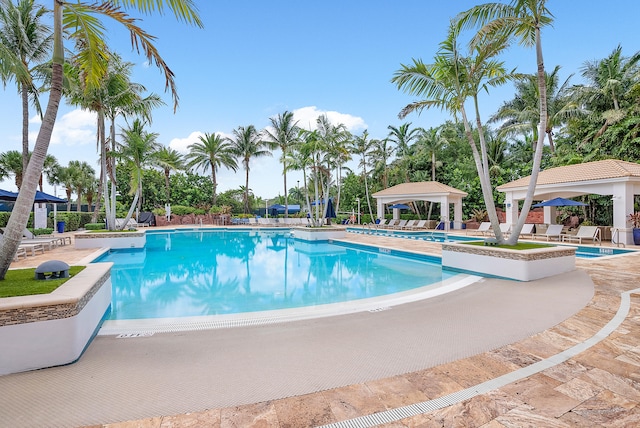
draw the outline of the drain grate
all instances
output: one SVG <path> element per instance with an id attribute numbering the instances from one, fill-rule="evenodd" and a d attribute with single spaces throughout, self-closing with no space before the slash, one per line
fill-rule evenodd
<path id="1" fill-rule="evenodd" d="M 389 310 L 392 308 L 388 306 L 386 307 L 379 307 L 368 310 L 368 312 L 373 313 L 380 312 L 384 311 Z"/>
<path id="2" fill-rule="evenodd" d="M 152 332 L 142 332 L 140 333 L 126 333 L 117 335 L 116 338 L 132 338 L 149 337 L 154 335 L 154 333 Z"/>

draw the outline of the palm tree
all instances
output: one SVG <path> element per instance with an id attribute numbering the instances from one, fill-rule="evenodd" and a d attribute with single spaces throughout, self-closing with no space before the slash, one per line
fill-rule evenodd
<path id="1" fill-rule="evenodd" d="M 42 173 L 40 177 L 39 183 L 40 191 L 43 192 L 43 176 L 46 176 L 49 184 L 53 184 L 52 180 L 55 175 L 59 165 L 56 158 L 52 155 L 47 154 L 45 158 Z"/>
<path id="2" fill-rule="evenodd" d="M 369 138 L 368 130 L 365 130 L 360 137 L 356 136 L 352 143 L 351 149 L 353 153 L 360 156 L 359 166 L 362 168 L 362 175 L 365 187 L 365 195 L 371 220 L 374 219 L 372 212 L 370 200 L 367 176 L 368 176 L 367 167 L 369 163 L 368 157 L 373 149 L 373 142 Z"/>
<path id="3" fill-rule="evenodd" d="M 249 201 L 249 181 L 250 159 L 273 155 L 267 149 L 268 144 L 262 140 L 262 134 L 252 125 L 247 126 L 241 126 L 233 130 L 233 136 L 230 140 L 233 148 L 233 153 L 240 158 L 246 174 L 244 200 L 244 213 L 246 214 L 250 212 Z"/>
<path id="4" fill-rule="evenodd" d="M 372 157 L 373 155 L 376 170 L 381 171 L 382 179 L 382 185 L 385 190 L 388 186 L 388 161 L 393 155 L 396 149 L 388 145 L 391 139 L 387 138 L 379 140 L 372 140 L 373 146 Z"/>
<path id="5" fill-rule="evenodd" d="M 516 94 L 514 99 L 506 102 L 501 106 L 496 114 L 490 118 L 490 122 L 501 122 L 500 130 L 502 135 L 514 135 L 518 134 L 525 135 L 533 134 L 533 142 L 538 140 L 538 128 L 540 121 L 538 104 L 539 100 L 539 93 L 536 75 L 525 75 L 516 82 Z M 573 99 L 568 94 L 571 75 L 560 85 L 558 74 L 561 66 L 556 66 L 551 73 L 545 73 L 545 78 L 547 94 L 547 125 L 545 130 L 551 152 L 555 152 L 555 148 L 553 136 L 553 130 L 559 127 L 571 118 L 586 115 L 585 110 Z"/>
<path id="6" fill-rule="evenodd" d="M 437 156 L 440 152 L 447 141 L 441 134 L 441 127 L 436 128 L 431 128 L 427 130 L 422 129 L 420 136 L 415 145 L 417 148 L 418 153 L 427 156 L 430 160 L 431 168 L 430 181 L 436 181 L 436 169 L 438 166 Z M 431 215 L 434 202 L 430 201 L 428 210 L 427 219 L 431 221 Z"/>
<path id="7" fill-rule="evenodd" d="M 121 227 L 124 228 L 136 209 L 140 212 L 143 186 L 143 169 L 147 166 L 153 164 L 160 145 L 156 141 L 158 134 L 148 132 L 144 130 L 144 123 L 137 118 L 128 128 L 121 130 L 122 142 L 119 146 L 120 151 L 111 153 L 111 155 L 124 162 L 130 166 L 131 173 L 130 182 L 130 191 L 134 196 L 132 203 Z"/>
<path id="8" fill-rule="evenodd" d="M 205 136 L 199 136 L 199 141 L 188 146 L 189 152 L 186 156 L 187 164 L 187 168 L 202 168 L 205 172 L 209 169 L 211 172 L 211 177 L 213 188 L 212 204 L 215 206 L 217 201 L 217 172 L 219 167 L 224 166 L 234 171 L 238 170 L 232 144 L 225 138 L 216 134 L 205 133 Z"/>
<path id="9" fill-rule="evenodd" d="M 276 117 L 270 118 L 271 124 L 271 129 L 268 128 L 264 130 L 264 137 L 270 149 L 280 148 L 281 152 L 280 162 L 282 163 L 283 167 L 284 192 L 285 208 L 285 218 L 288 217 L 288 200 L 287 177 L 287 156 L 294 146 L 300 142 L 299 137 L 299 128 L 296 120 L 294 123 L 294 117 L 292 112 L 286 111 Z"/>
<path id="10" fill-rule="evenodd" d="M 155 153 L 154 163 L 163 170 L 165 178 L 166 194 L 166 202 L 170 203 L 170 172 L 184 169 L 185 165 L 183 156 L 175 150 L 169 147 L 163 146 Z"/>
<path id="11" fill-rule="evenodd" d="M 2 79 L 5 83 L 8 78 L 15 79 L 22 101 L 22 154 L 23 170 L 26 171 L 29 160 L 29 143 L 28 139 L 29 125 L 29 100 L 32 101 L 38 112 L 42 116 L 38 95 L 38 90 L 33 80 L 34 65 L 38 65 L 45 61 L 50 54 L 52 42 L 51 28 L 42 22 L 49 12 L 43 6 L 35 5 L 34 0 L 19 0 L 15 5 L 12 0 L 0 0 L 0 44 L 13 53 L 18 62 L 8 61 L 9 75 L 2 74 Z"/>
<path id="12" fill-rule="evenodd" d="M 410 155 L 410 147 L 419 137 L 419 128 L 410 129 L 411 123 L 409 122 L 396 127 L 389 125 L 388 128 L 389 130 L 388 139 L 396 144 L 396 154 L 400 159 L 403 171 L 404 171 L 404 181 L 409 183 L 408 164 L 408 159 Z"/>
<path id="13" fill-rule="evenodd" d="M 460 114 L 468 142 L 471 148 L 479 177 L 484 199 L 498 242 L 504 241 L 499 228 L 499 222 L 494 201 L 489 169 L 486 145 L 479 108 L 478 99 L 479 92 L 504 83 L 513 75 L 507 73 L 502 63 L 494 59 L 506 46 L 505 39 L 487 39 L 485 44 L 475 46 L 473 57 L 461 57 L 457 43 L 458 31 L 452 24 L 447 39 L 440 44 L 440 48 L 433 64 L 427 65 L 416 59 L 413 65 L 403 65 L 401 70 L 397 71 L 392 80 L 400 88 L 411 94 L 425 96 L 426 99 L 409 104 L 400 113 L 401 118 L 414 111 L 421 111 L 426 108 L 437 107 L 444 109 L 455 115 Z M 475 141 L 464 103 L 469 99 L 473 100 L 479 139 L 479 148 Z"/>
<path id="14" fill-rule="evenodd" d="M 638 79 L 640 75 L 639 65 L 640 61 L 640 51 L 627 58 L 622 55 L 622 49 L 619 44 L 609 56 L 601 60 L 585 62 L 581 70 L 582 75 L 588 83 L 574 88 L 575 97 L 582 102 L 595 114 L 600 115 L 599 121 L 603 125 L 594 135 L 586 138 L 596 140 L 605 133 L 610 126 L 622 120 L 628 115 L 629 107 L 637 106 L 636 98 L 633 94 L 637 94 L 640 84 Z"/>
<path id="15" fill-rule="evenodd" d="M 90 187 L 95 180 L 95 170 L 86 162 L 82 161 L 70 161 L 69 164 L 68 169 L 72 171 L 69 184 L 71 185 L 77 196 L 77 204 L 76 211 L 81 212 L 82 197 L 88 187 Z"/>
<path id="16" fill-rule="evenodd" d="M 4 171 L 4 175 L 8 177 L 12 175 L 14 178 L 14 182 L 18 190 L 19 191 L 22 186 L 23 178 L 23 167 L 22 156 L 20 152 L 15 150 L 10 150 L 1 154 L 0 155 L 0 168 Z"/>
<path id="17" fill-rule="evenodd" d="M 63 14 L 66 13 L 64 24 L 69 36 L 80 43 L 75 44 L 79 58 L 83 58 L 82 64 L 87 85 L 92 88 L 97 85 L 105 71 L 104 64 L 96 59 L 104 55 L 106 45 L 104 28 L 99 21 L 89 16 L 92 12 L 111 17 L 129 29 L 133 46 L 141 47 L 150 63 L 154 62 L 164 73 L 167 87 L 171 90 L 176 109 L 178 100 L 173 74 L 152 43 L 154 38 L 135 25 L 135 20 L 131 18 L 118 7 L 122 4 L 134 7 L 146 12 L 157 11 L 162 13 L 168 6 L 179 20 L 199 26 L 203 26 L 191 0 L 156 1 L 130 0 L 116 0 L 110 3 L 93 4 L 62 2 L 55 0 L 53 4 L 53 41 L 52 70 L 48 103 L 29 164 L 23 176 L 24 185 L 19 194 L 3 236 L 4 244 L 0 250 L 0 280 L 3 280 L 19 246 L 22 236 L 22 232 L 26 226 L 49 144 L 62 94 L 64 56 L 63 35 Z M 7 57 L 6 51 L 2 50 L 1 54 Z"/>
<path id="18" fill-rule="evenodd" d="M 479 26 L 480 29 L 472 41 L 472 46 L 487 43 L 487 40 L 505 37 L 516 40 L 525 47 L 535 47 L 536 56 L 540 119 L 539 128 L 546 130 L 548 118 L 547 97 L 543 56 L 541 40 L 541 31 L 542 27 L 553 24 L 553 16 L 546 6 L 546 0 L 511 0 L 509 4 L 489 3 L 476 6 L 460 14 L 456 19 L 458 28 Z M 511 235 L 508 241 L 511 245 L 516 242 L 528 215 L 533 199 L 541 164 L 545 132 L 540 132 L 533 158 L 533 166 L 529 184 L 523 205 L 516 224 L 512 229 Z"/>

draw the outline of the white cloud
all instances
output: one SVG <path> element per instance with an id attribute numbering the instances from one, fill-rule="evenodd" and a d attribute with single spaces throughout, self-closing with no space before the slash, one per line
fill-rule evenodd
<path id="1" fill-rule="evenodd" d="M 56 120 L 50 142 L 51 145 L 76 146 L 81 146 L 96 143 L 96 114 L 83 109 L 75 109 L 63 115 Z M 38 129 L 31 130 L 29 134 L 29 138 L 33 146 L 37 137 L 41 123 L 41 119 L 38 115 L 34 115 L 29 121 L 30 124 L 36 125 Z"/>
<path id="2" fill-rule="evenodd" d="M 199 137 L 204 136 L 205 133 L 198 131 L 193 131 L 190 135 L 184 138 L 173 138 L 169 143 L 169 147 L 183 154 L 189 153 L 188 146 L 192 144 L 200 141 Z M 227 139 L 231 135 L 220 132 L 216 132 L 215 134 Z"/>
<path id="3" fill-rule="evenodd" d="M 334 111 L 327 111 L 319 110 L 315 105 L 293 110 L 294 118 L 298 123 L 301 128 L 311 130 L 316 129 L 316 121 L 319 116 L 326 115 L 330 122 L 335 125 L 344 124 L 350 132 L 367 129 L 367 125 L 364 120 L 360 117 Z"/>

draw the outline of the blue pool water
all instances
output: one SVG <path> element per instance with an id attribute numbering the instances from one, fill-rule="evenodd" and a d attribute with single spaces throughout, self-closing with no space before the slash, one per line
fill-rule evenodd
<path id="1" fill-rule="evenodd" d="M 475 241 L 485 238 L 480 237 L 453 235 L 435 231 L 422 232 L 383 230 L 369 230 L 365 228 L 347 228 L 348 232 L 359 233 L 372 234 L 380 236 L 388 236 L 400 238 L 423 240 L 435 242 L 454 242 Z M 596 258 L 615 255 L 629 254 L 635 251 L 617 248 L 594 246 L 574 246 L 576 249 L 576 257 L 583 258 Z M 553 242 L 539 241 L 544 244 L 554 244 Z"/>
<path id="2" fill-rule="evenodd" d="M 323 242 L 313 243 L 292 238 L 287 231 L 185 231 L 147 232 L 147 243 L 144 249 L 110 250 L 94 262 L 110 261 L 114 263 L 111 274 L 113 286 L 110 320 L 180 317 L 227 314 L 282 309 L 342 302 L 390 294 L 441 282 L 455 275 L 442 270 L 439 259 L 394 251 L 371 250 L 364 247 Z"/>

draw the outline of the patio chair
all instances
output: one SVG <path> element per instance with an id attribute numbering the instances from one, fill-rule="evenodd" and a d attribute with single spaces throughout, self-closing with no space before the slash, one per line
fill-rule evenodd
<path id="1" fill-rule="evenodd" d="M 400 227 L 402 229 L 412 229 L 416 223 L 418 221 L 416 220 L 408 220 L 405 225 Z"/>
<path id="2" fill-rule="evenodd" d="M 400 220 L 398 223 L 391 227 L 394 229 L 401 229 L 407 224 L 408 220 Z"/>
<path id="3" fill-rule="evenodd" d="M 387 223 L 387 219 L 385 218 L 381 218 L 383 219 L 380 219 L 379 223 L 374 223 L 375 227 L 379 228 L 383 228 L 385 227 Z"/>
<path id="4" fill-rule="evenodd" d="M 525 223 L 527 224 L 524 224 L 519 236 L 519 238 L 523 238 L 527 237 L 533 239 L 533 231 L 535 224 Z"/>
<path id="5" fill-rule="evenodd" d="M 596 243 L 601 244 L 600 230 L 598 226 L 580 226 L 576 234 L 575 235 L 567 234 L 562 234 L 562 242 L 577 242 L 582 244 L 583 240 L 589 240 L 596 244 Z"/>
<path id="6" fill-rule="evenodd" d="M 553 224 L 548 226 L 546 232 L 538 234 L 538 233 L 532 235 L 533 239 L 537 239 L 539 237 L 544 238 L 548 241 L 552 240 L 556 240 L 560 241 L 561 239 L 562 231 L 564 226 L 562 225 Z"/>
<path id="7" fill-rule="evenodd" d="M 414 225 L 410 227 L 411 230 L 426 229 L 426 224 L 427 220 L 425 219 L 422 220 L 414 221 Z"/>
<path id="8" fill-rule="evenodd" d="M 491 231 L 491 223 L 489 222 L 482 222 L 478 228 L 479 229 L 466 229 L 467 233 L 467 234 L 478 235 L 485 235 L 489 232 Z"/>
<path id="9" fill-rule="evenodd" d="M 60 245 L 65 245 L 68 238 L 70 244 L 71 238 L 69 237 L 59 237 L 40 235 L 34 235 L 32 232 L 25 228 L 23 231 L 23 235 L 24 239 L 21 241 L 26 244 L 40 243 L 47 247 L 50 250 Z"/>
<path id="10" fill-rule="evenodd" d="M 397 220 L 391 219 L 393 220 L 389 220 L 389 222 L 381 227 L 385 229 L 388 229 L 393 228 L 398 224 L 398 220 Z"/>
<path id="11" fill-rule="evenodd" d="M 505 237 L 509 235 L 511 230 L 511 224 L 509 223 L 500 223 L 499 227 L 502 234 Z"/>

